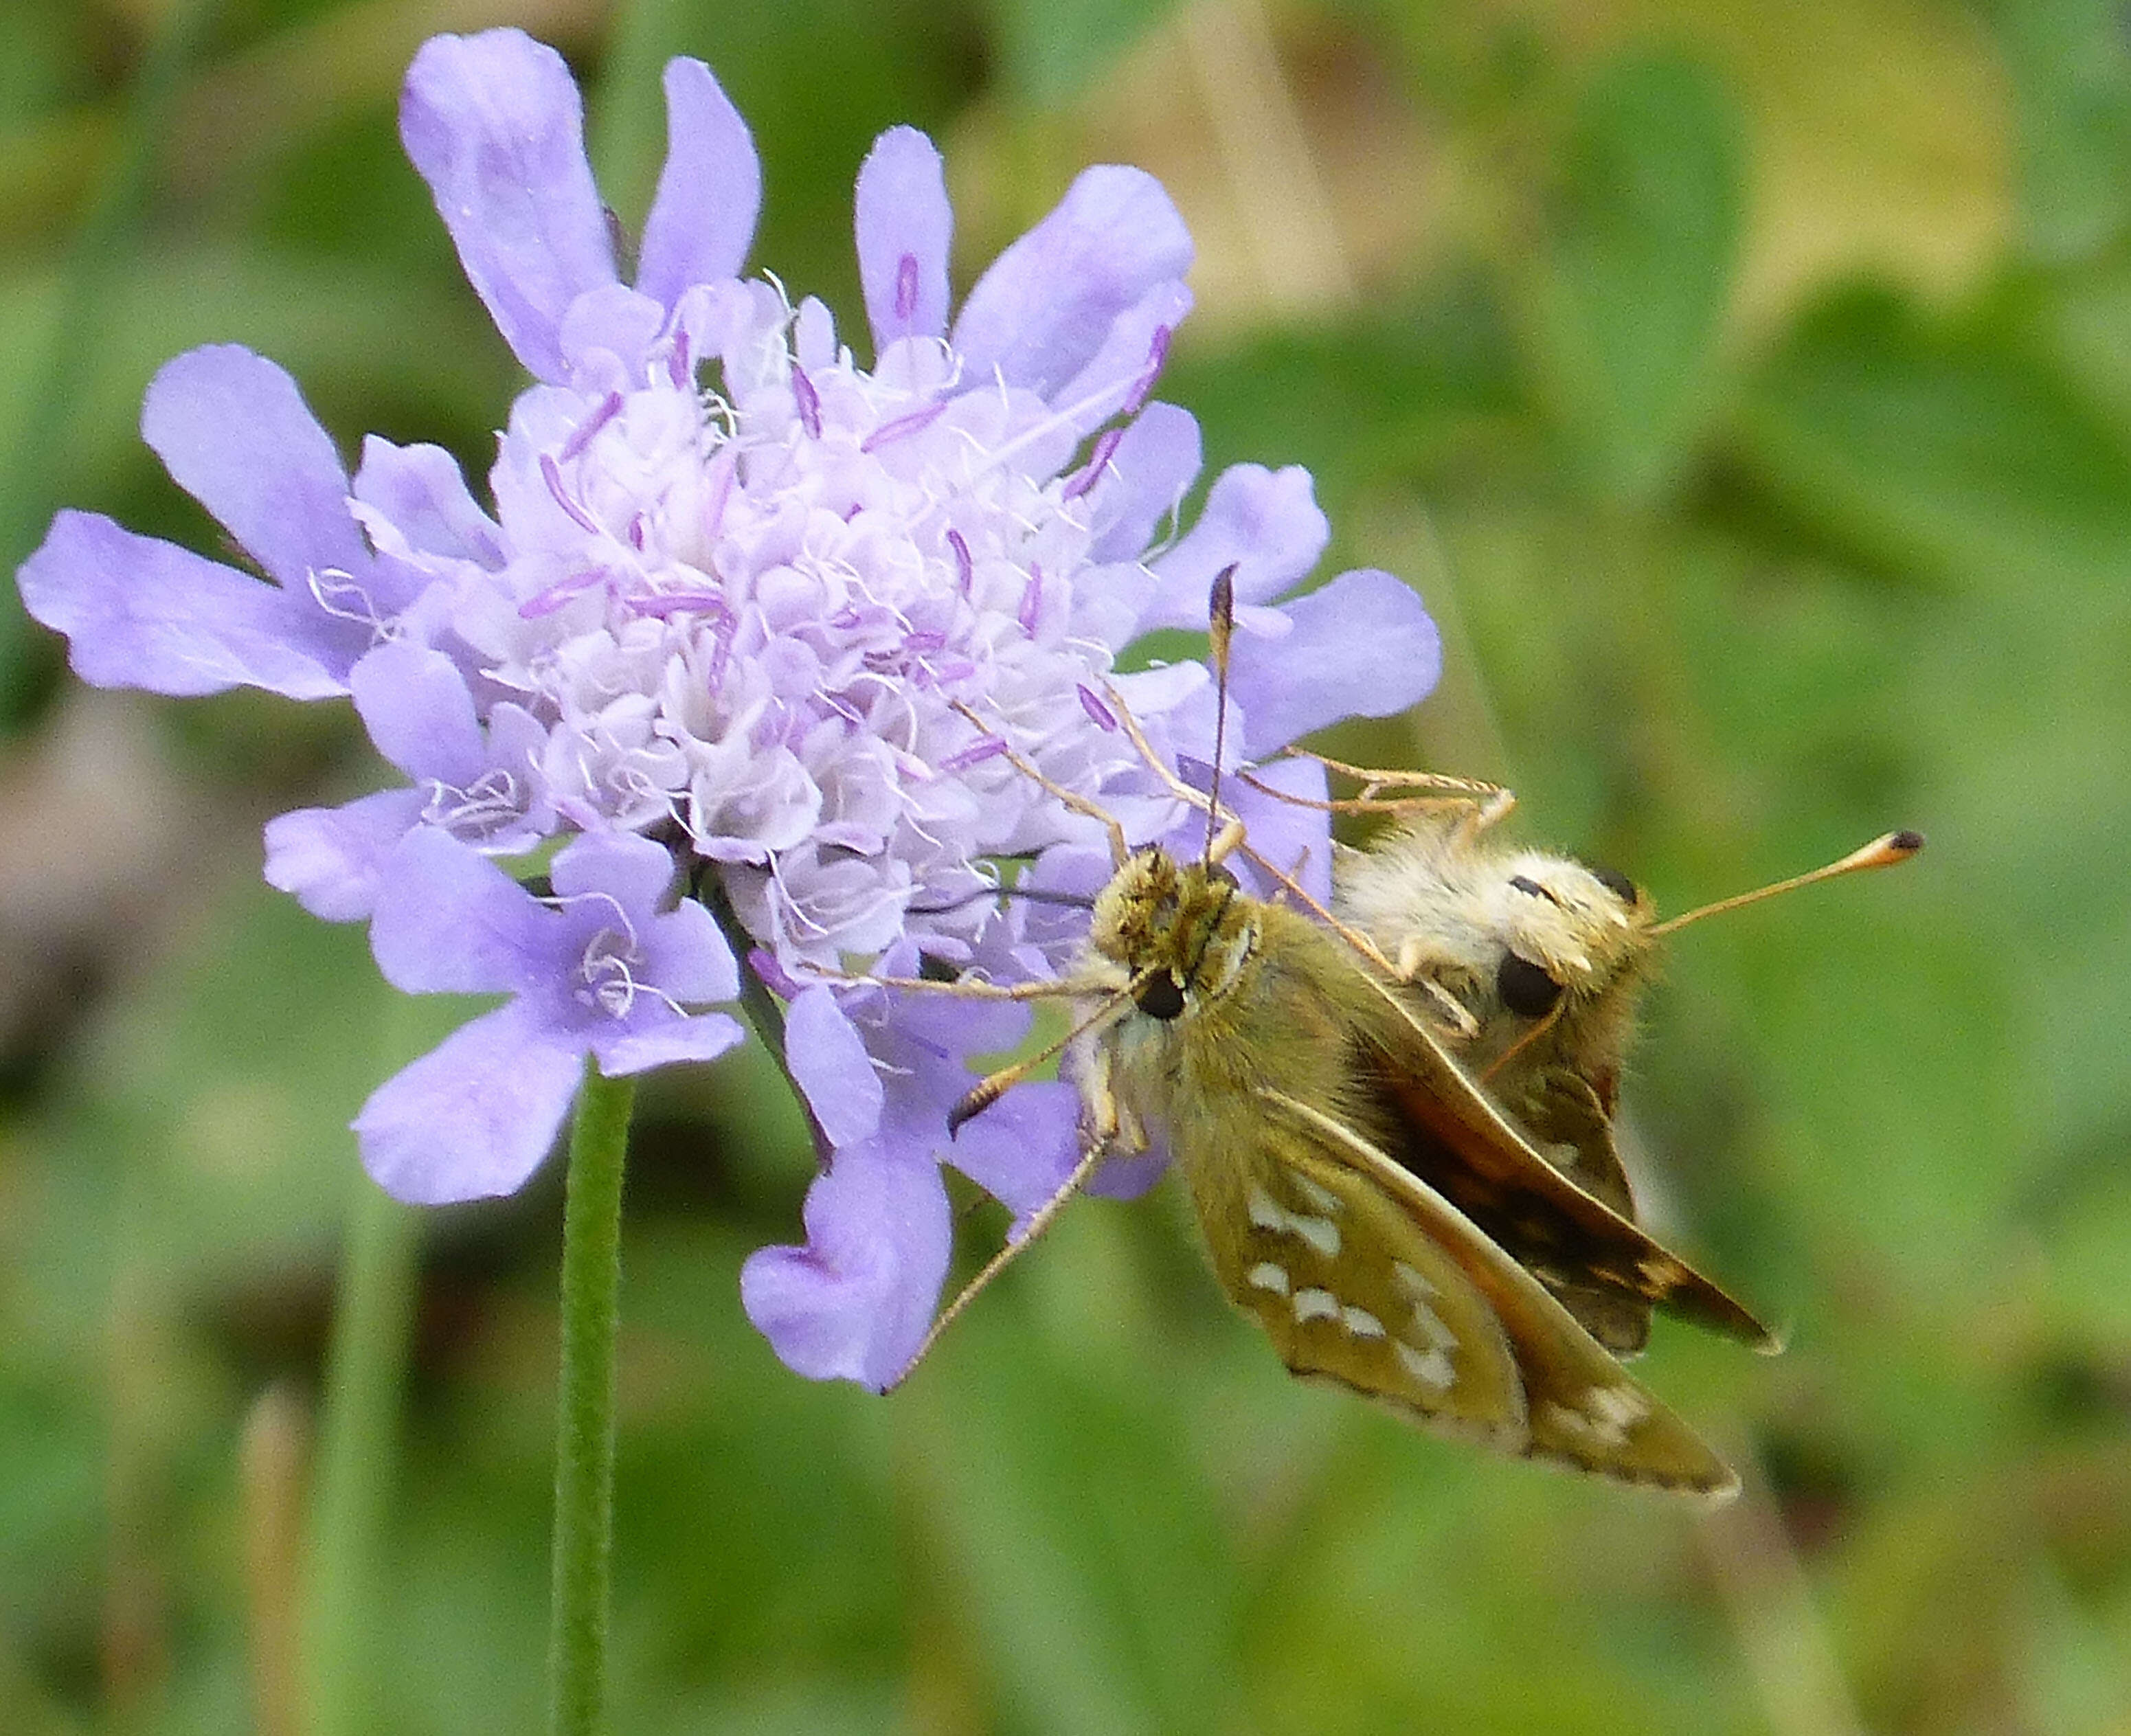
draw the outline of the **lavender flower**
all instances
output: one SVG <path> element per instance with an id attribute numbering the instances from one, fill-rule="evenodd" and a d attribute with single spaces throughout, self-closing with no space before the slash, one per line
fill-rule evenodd
<path id="1" fill-rule="evenodd" d="M 1093 168 L 981 277 L 950 323 L 948 205 L 938 152 L 908 127 L 884 134 L 859 173 L 855 224 L 874 365 L 860 366 L 821 303 L 740 275 L 759 203 L 759 171 L 745 125 L 700 62 L 668 65 L 669 150 L 630 285 L 620 283 L 582 145 L 579 96 L 558 56 L 515 31 L 432 40 L 409 69 L 401 130 L 480 296 L 535 383 L 514 404 L 483 509 L 443 452 L 370 438 L 352 481 L 285 374 L 243 349 L 210 347 L 173 360 L 149 390 L 143 434 L 272 581 L 68 512 L 19 575 L 31 614 L 68 634 L 84 679 L 184 695 L 248 684 L 304 700 L 350 693 L 376 746 L 408 782 L 338 808 L 286 814 L 267 828 L 267 878 L 328 920 L 370 919 L 380 965 L 400 988 L 515 994 L 377 1092 L 355 1124 L 371 1173 L 402 1198 L 441 1202 L 515 1188 L 550 1145 L 587 1053 L 610 1074 L 721 1052 L 737 1027 L 697 1007 L 731 998 L 738 979 L 696 887 L 754 943 L 759 974 L 788 1001 L 783 1059 L 834 1151 L 807 1200 L 807 1246 L 759 1253 L 743 1278 L 749 1313 L 796 1369 L 884 1384 L 922 1334 L 947 1264 L 946 1160 L 1025 1214 L 1071 1167 L 1075 1113 L 1069 1087 L 1022 1086 L 948 1146 L 945 1110 L 973 1078 L 965 1059 L 1019 1040 L 1022 1010 L 825 984 L 854 959 L 909 967 L 922 950 L 1011 981 L 1053 973 L 1080 945 L 1076 925 L 986 897 L 1005 858 L 1052 882 L 1089 873 L 1096 830 L 1016 768 L 1003 746 L 1118 815 L 1135 842 L 1193 828 L 1117 726 L 1111 694 L 1131 708 L 1160 756 L 1203 784 L 1213 746 L 1214 695 L 1200 664 L 1117 672 L 1118 653 L 1153 628 L 1201 626 L 1209 581 L 1232 565 L 1238 606 L 1229 739 L 1252 758 L 1341 716 L 1399 710 L 1429 690 L 1439 666 L 1434 629 L 1411 591 L 1386 573 L 1358 571 L 1285 605 L 1329 539 L 1305 471 L 1238 466 L 1215 478 L 1195 526 L 1162 544 L 1200 462 L 1192 418 L 1148 396 L 1189 299 L 1190 237 L 1158 184 L 1130 168 Z M 1323 817 L 1262 801 L 1249 814 L 1258 846 L 1321 886 L 1329 863 Z M 566 838 L 545 905 L 492 863 Z"/>

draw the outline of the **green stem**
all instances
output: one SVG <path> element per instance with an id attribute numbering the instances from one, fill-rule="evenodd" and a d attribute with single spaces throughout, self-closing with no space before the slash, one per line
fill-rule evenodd
<path id="1" fill-rule="evenodd" d="M 710 911 L 740 964 L 739 1004 L 743 1017 L 773 1059 L 805 1120 L 819 1165 L 826 1169 L 834 1150 L 787 1060 L 783 1013 L 774 997 L 747 962 L 754 943 L 721 892 L 699 892 L 697 896 Z"/>
<path id="2" fill-rule="evenodd" d="M 358 1170 L 346 1231 L 325 1380 L 321 1434 L 313 1498 L 304 1629 L 306 1696 L 312 1736 L 346 1736 L 374 1728 L 377 1708 L 368 1700 L 380 1643 L 382 1571 L 378 1553 L 391 1494 L 397 1422 L 412 1325 L 419 1227 L 419 1214 L 390 1198 Z"/>
<path id="3" fill-rule="evenodd" d="M 588 1058 L 572 1136 L 566 1194 L 561 1284 L 561 1363 L 559 1373 L 550 1630 L 551 1728 L 554 1736 L 598 1736 L 606 1730 L 606 1651 L 610 1599 L 620 1219 L 627 1134 L 633 1098 L 633 1080 L 606 1078 Z"/>

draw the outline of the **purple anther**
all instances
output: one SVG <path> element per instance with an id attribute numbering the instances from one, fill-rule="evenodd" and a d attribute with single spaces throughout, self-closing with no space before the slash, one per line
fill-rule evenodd
<path id="1" fill-rule="evenodd" d="M 909 653 L 922 656 L 943 648 L 946 642 L 946 634 L 936 629 L 917 629 L 907 634 L 904 640 L 904 648 Z"/>
<path id="2" fill-rule="evenodd" d="M 771 954 L 761 949 L 752 949 L 748 954 L 748 965 L 759 980 L 778 996 L 788 1001 L 801 992 L 804 986 L 789 975 Z"/>
<path id="3" fill-rule="evenodd" d="M 946 409 L 944 399 L 880 424 L 861 441 L 860 451 L 869 454 L 893 442 L 915 435 L 930 426 Z"/>
<path id="4" fill-rule="evenodd" d="M 521 619 L 536 619 L 558 610 L 598 581 L 601 575 L 596 571 L 578 573 L 556 581 L 520 604 L 517 611 Z"/>
<path id="5" fill-rule="evenodd" d="M 605 534 L 602 527 L 587 513 L 583 507 L 572 499 L 564 488 L 559 466 L 553 454 L 544 452 L 539 457 L 539 466 L 544 482 L 555 501 L 571 519 L 588 533 L 596 536 Z"/>
<path id="6" fill-rule="evenodd" d="M 966 541 L 958 530 L 951 528 L 946 533 L 946 540 L 955 558 L 960 591 L 965 597 L 971 595 L 974 581 L 974 561 Z"/>
<path id="7" fill-rule="evenodd" d="M 562 461 L 571 461 L 581 456 L 600 431 L 620 413 L 623 401 L 620 393 L 609 391 L 593 412 L 577 425 L 558 450 Z"/>
<path id="8" fill-rule="evenodd" d="M 956 773 L 1008 752 L 1007 743 L 995 736 L 987 736 L 969 747 L 946 758 L 938 763 L 937 770 L 943 773 Z"/>
<path id="9" fill-rule="evenodd" d="M 1131 394 L 1121 410 L 1122 415 L 1136 415 L 1144 404 L 1166 362 L 1172 336 L 1172 328 L 1165 325 L 1156 327 L 1152 338 L 1147 364 L 1138 378 Z"/>
<path id="10" fill-rule="evenodd" d="M 898 260 L 893 308 L 896 317 L 907 328 L 916 310 L 919 288 L 919 264 L 914 254 L 905 251 Z"/>
<path id="11" fill-rule="evenodd" d="M 1075 500 L 1089 492 L 1105 472 L 1123 433 L 1123 428 L 1113 427 L 1105 430 L 1096 440 L 1085 467 L 1069 481 L 1061 497 L 1066 500 Z"/>
<path id="12" fill-rule="evenodd" d="M 1076 693 L 1084 712 L 1098 728 L 1106 733 L 1113 733 L 1119 728 L 1117 718 L 1086 684 L 1076 684 Z"/>
<path id="13" fill-rule="evenodd" d="M 722 597 L 716 592 L 695 591 L 639 595 L 624 600 L 624 605 L 630 613 L 641 617 L 667 619 L 679 614 L 697 614 L 721 619 L 730 619 L 730 612 Z"/>
<path id="14" fill-rule="evenodd" d="M 818 439 L 822 431 L 820 400 L 817 392 L 803 369 L 795 362 L 791 370 L 792 385 L 798 415 L 809 437 Z"/>
<path id="15" fill-rule="evenodd" d="M 1031 562 L 1028 581 L 1018 612 L 1018 621 L 1023 629 L 1033 637 L 1042 604 L 1042 576 L 1040 565 Z"/>
<path id="16" fill-rule="evenodd" d="M 627 538 L 633 548 L 640 552 L 646 548 L 648 526 L 645 514 L 640 511 L 633 514 L 628 528 Z"/>
<path id="17" fill-rule="evenodd" d="M 690 344 L 686 332 L 677 333 L 668 356 L 668 370 L 670 381 L 676 389 L 687 390 L 692 385 L 695 370 Z"/>

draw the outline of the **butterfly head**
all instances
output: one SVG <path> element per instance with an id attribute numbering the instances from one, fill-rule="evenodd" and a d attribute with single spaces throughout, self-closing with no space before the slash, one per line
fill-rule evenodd
<path id="1" fill-rule="evenodd" d="M 1654 914 L 1650 901 L 1626 876 L 1564 857 L 1527 850 L 1477 866 L 1470 892 L 1479 907 L 1473 913 L 1478 935 L 1493 939 L 1497 954 L 1491 966 L 1484 956 L 1471 961 L 1491 976 L 1494 996 L 1509 1013 L 1528 1019 L 1550 1015 L 1564 996 L 1583 1002 L 1602 995 L 1631 976 L 1648 951 Z"/>
<path id="2" fill-rule="evenodd" d="M 1145 977 L 1135 995 L 1141 1011 L 1164 1022 L 1178 1017 L 1190 1006 L 1219 999 L 1230 989 L 1257 944 L 1257 905 L 1240 894 L 1233 878 L 1218 865 L 1180 861 L 1156 846 L 1133 854 L 1098 897 L 1089 938 L 1092 949 L 1137 978 Z"/>

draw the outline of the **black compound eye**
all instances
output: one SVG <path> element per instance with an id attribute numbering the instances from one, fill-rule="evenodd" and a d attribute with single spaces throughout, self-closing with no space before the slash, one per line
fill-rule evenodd
<path id="1" fill-rule="evenodd" d="M 1165 970 L 1152 977 L 1140 989 L 1136 997 L 1137 1004 L 1142 1011 L 1160 1021 L 1169 1021 L 1182 1015 L 1185 1004 L 1183 991 L 1171 972 Z"/>
<path id="2" fill-rule="evenodd" d="M 1505 953 L 1496 973 L 1496 989 L 1501 1001 L 1511 1011 L 1525 1017 L 1537 1018 L 1551 1011 L 1563 991 L 1563 985 L 1553 979 L 1541 967 L 1513 953 Z"/>
<path id="3" fill-rule="evenodd" d="M 1634 882 L 1626 876 L 1616 869 L 1607 867 L 1586 864 L 1592 877 L 1631 908 L 1639 902 L 1639 892 Z"/>

